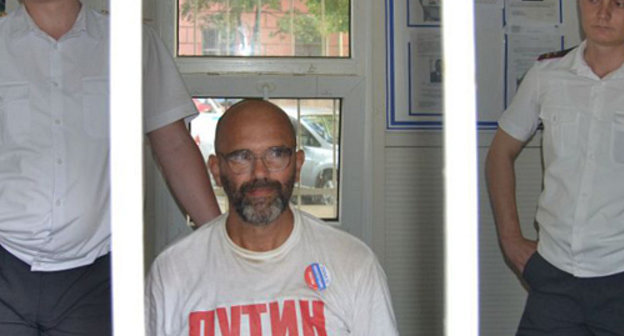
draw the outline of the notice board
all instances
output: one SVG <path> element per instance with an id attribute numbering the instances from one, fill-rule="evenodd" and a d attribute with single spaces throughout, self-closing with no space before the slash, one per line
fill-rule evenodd
<path id="1" fill-rule="evenodd" d="M 477 96 L 477 128 L 482 129 L 494 129 L 501 114 L 509 103 L 524 75 L 540 54 L 563 49 L 565 40 L 562 0 L 475 0 L 475 24 Z M 441 40 L 443 20 L 441 16 L 441 7 L 444 0 L 385 0 L 386 40 L 386 124 L 388 130 L 441 129 L 443 116 L 443 53 Z"/>

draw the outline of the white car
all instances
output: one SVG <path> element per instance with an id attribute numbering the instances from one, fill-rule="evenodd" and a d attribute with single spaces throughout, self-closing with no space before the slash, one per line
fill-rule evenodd
<path id="1" fill-rule="evenodd" d="M 334 144 L 334 139 L 322 122 L 323 116 L 314 116 L 306 115 L 301 117 L 300 122 L 301 127 L 297 127 L 297 120 L 291 117 L 293 124 L 297 130 L 298 143 L 303 149 L 305 153 L 305 162 L 302 168 L 300 178 L 302 186 L 314 188 L 330 189 L 337 194 L 337 182 L 334 178 L 339 176 L 338 171 L 339 146 Z M 325 194 L 318 197 L 312 197 L 312 203 L 331 204 L 335 204 L 335 197 L 332 195 Z"/>

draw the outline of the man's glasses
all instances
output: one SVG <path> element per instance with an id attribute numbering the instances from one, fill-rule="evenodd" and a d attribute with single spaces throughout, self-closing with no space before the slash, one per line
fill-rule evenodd
<path id="1" fill-rule="evenodd" d="M 251 151 L 246 149 L 238 150 L 226 154 L 218 153 L 217 154 L 224 158 L 231 171 L 235 174 L 243 174 L 251 172 L 254 167 L 256 160 L 260 158 L 267 169 L 271 172 L 277 172 L 282 170 L 290 164 L 292 156 L 294 152 L 294 148 L 279 146 L 277 147 L 271 147 L 258 156 Z"/>

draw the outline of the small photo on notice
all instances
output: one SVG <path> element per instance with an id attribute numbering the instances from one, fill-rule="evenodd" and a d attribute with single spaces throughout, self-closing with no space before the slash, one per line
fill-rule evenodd
<path id="1" fill-rule="evenodd" d="M 441 3 L 442 0 L 409 0 L 409 25 L 440 25 Z"/>
<path id="2" fill-rule="evenodd" d="M 433 58 L 429 60 L 429 82 L 432 83 L 442 83 L 442 70 L 443 72 L 442 64 L 442 60 L 439 58 Z"/>

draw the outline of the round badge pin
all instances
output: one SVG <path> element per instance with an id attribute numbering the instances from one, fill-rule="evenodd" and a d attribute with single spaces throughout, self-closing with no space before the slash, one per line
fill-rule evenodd
<path id="1" fill-rule="evenodd" d="M 305 270 L 304 275 L 304 279 L 306 283 L 311 289 L 320 291 L 325 290 L 329 286 L 331 282 L 331 278 L 328 270 L 326 266 L 322 264 L 318 263 L 311 263 Z"/>

